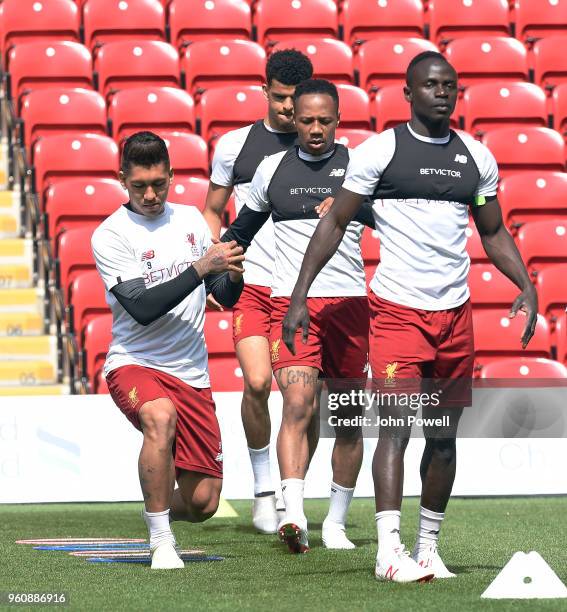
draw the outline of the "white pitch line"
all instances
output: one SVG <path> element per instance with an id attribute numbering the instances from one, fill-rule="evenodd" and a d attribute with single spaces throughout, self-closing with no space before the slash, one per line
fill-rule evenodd
<path id="1" fill-rule="evenodd" d="M 130 552 L 126 551 L 77 551 L 71 552 L 68 555 L 82 557 L 100 557 L 105 558 L 107 557 L 114 558 L 145 557 L 150 558 L 149 551 L 134 551 Z M 204 550 L 184 550 L 177 553 L 180 555 L 199 555 L 204 553 Z"/>
<path id="2" fill-rule="evenodd" d="M 40 539 L 18 540 L 15 542 L 18 544 L 30 544 L 39 545 L 44 544 L 48 545 L 83 544 L 100 544 L 135 543 L 146 543 L 146 539 L 118 538 L 54 538 L 52 539 Z"/>

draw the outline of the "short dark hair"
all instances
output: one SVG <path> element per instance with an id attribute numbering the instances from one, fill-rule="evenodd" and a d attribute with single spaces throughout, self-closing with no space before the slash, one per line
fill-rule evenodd
<path id="1" fill-rule="evenodd" d="M 434 51 L 429 50 L 420 53 L 413 58 L 410 62 L 407 68 L 406 73 L 406 82 L 409 86 L 411 81 L 415 67 L 422 62 L 428 60 L 436 60 L 446 64 L 451 67 L 452 67 L 448 60 L 441 53 Z"/>
<path id="2" fill-rule="evenodd" d="M 339 108 L 339 96 L 337 88 L 334 84 L 327 80 L 323 79 L 309 79 L 300 83 L 296 88 L 293 97 L 294 106 L 302 95 L 315 94 L 325 94 L 330 96 L 336 104 L 337 112 Z"/>
<path id="3" fill-rule="evenodd" d="M 164 163 L 167 169 L 170 170 L 170 160 L 167 147 L 165 141 L 157 135 L 149 131 L 142 131 L 134 134 L 126 139 L 122 152 L 120 168 L 123 173 L 127 174 L 132 165 L 136 165 L 148 168 L 152 166 Z"/>
<path id="4" fill-rule="evenodd" d="M 294 86 L 307 79 L 311 78 L 313 71 L 313 67 L 311 62 L 307 56 L 295 49 L 287 49 L 272 53 L 269 58 L 266 65 L 266 82 L 268 87 L 274 79 L 287 86 Z"/>

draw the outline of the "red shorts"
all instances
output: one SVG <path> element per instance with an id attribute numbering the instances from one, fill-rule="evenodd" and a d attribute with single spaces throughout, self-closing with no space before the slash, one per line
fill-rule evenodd
<path id="1" fill-rule="evenodd" d="M 289 307 L 290 299 L 281 297 L 272 298 L 272 314 L 270 340 L 270 348 L 273 371 L 293 365 L 310 366 L 319 369 L 326 378 L 342 378 L 359 379 L 367 377 L 369 316 L 368 301 L 365 297 L 316 297 L 307 299 L 307 306 L 311 317 L 307 344 L 303 344 L 301 328 L 297 331 L 295 343 L 296 355 L 291 354 L 282 340 L 282 323 Z"/>
<path id="2" fill-rule="evenodd" d="M 397 385 L 398 379 L 407 379 L 407 386 L 426 378 L 438 381 L 437 387 L 449 387 L 451 392 L 443 396 L 443 405 L 470 406 L 472 397 L 471 389 L 474 358 L 474 343 L 470 300 L 458 307 L 446 310 L 432 311 L 417 309 L 393 303 L 378 297 L 370 290 L 369 303 L 371 316 L 370 323 L 371 340 L 370 345 L 370 364 L 374 383 L 391 389 Z"/>
<path id="3" fill-rule="evenodd" d="M 233 337 L 235 346 L 241 340 L 248 337 L 259 336 L 264 337 L 269 341 L 270 333 L 270 319 L 272 307 L 270 295 L 272 290 L 268 287 L 253 285 L 245 285 L 241 295 L 233 311 Z"/>
<path id="4" fill-rule="evenodd" d="M 155 369 L 134 365 L 126 365 L 111 371 L 106 378 L 110 394 L 118 407 L 137 429 L 143 431 L 137 414 L 144 403 L 160 398 L 167 398 L 174 404 L 177 414 L 176 432 L 174 450 L 175 468 L 184 470 L 202 473 L 222 479 L 222 449 L 220 431 L 215 412 L 215 405 L 209 388 L 193 388 L 176 377 Z"/>

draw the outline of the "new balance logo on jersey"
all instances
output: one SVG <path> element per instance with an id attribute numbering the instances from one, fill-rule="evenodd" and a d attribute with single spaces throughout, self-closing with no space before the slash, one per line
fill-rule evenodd
<path id="1" fill-rule="evenodd" d="M 141 259 L 143 261 L 146 261 L 154 258 L 155 256 L 155 251 L 153 250 L 149 250 L 141 254 L 143 255 L 142 256 Z"/>
<path id="2" fill-rule="evenodd" d="M 468 160 L 467 156 L 465 155 L 460 154 L 456 154 L 454 161 L 462 164 L 466 164 Z"/>
<path id="3" fill-rule="evenodd" d="M 329 175 L 331 177 L 340 177 L 344 176 L 345 172 L 345 169 L 341 168 L 337 168 L 339 169 L 332 169 Z"/>

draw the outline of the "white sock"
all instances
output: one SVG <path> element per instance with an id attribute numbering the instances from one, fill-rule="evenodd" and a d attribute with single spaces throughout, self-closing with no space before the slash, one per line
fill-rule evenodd
<path id="1" fill-rule="evenodd" d="M 304 512 L 303 502 L 304 494 L 304 479 L 289 478 L 281 481 L 283 499 L 284 499 L 286 511 L 286 520 L 288 519 L 300 523 L 298 526 L 306 529 L 307 521 Z"/>
<path id="2" fill-rule="evenodd" d="M 347 513 L 354 493 L 354 488 L 347 488 L 332 482 L 331 485 L 330 501 L 328 514 L 325 521 L 330 521 L 344 527 L 345 526 Z"/>
<path id="3" fill-rule="evenodd" d="M 401 546 L 400 533 L 400 524 L 401 512 L 394 510 L 388 510 L 379 512 L 375 514 L 378 536 L 378 556 L 391 552 L 392 550 Z"/>
<path id="4" fill-rule="evenodd" d="M 442 522 L 444 518 L 444 513 L 435 512 L 420 506 L 420 516 L 419 521 L 418 536 L 416 544 L 416 548 L 419 550 L 437 543 Z"/>
<path id="5" fill-rule="evenodd" d="M 159 544 L 165 541 L 170 540 L 173 544 L 175 541 L 170 525 L 169 518 L 169 509 L 159 512 L 147 512 L 145 509 L 143 515 L 149 532 L 150 540 L 150 548 L 152 549 Z"/>
<path id="6" fill-rule="evenodd" d="M 263 493 L 274 493 L 274 487 L 272 483 L 269 452 L 270 448 L 269 443 L 266 447 L 259 449 L 248 448 L 249 453 L 254 476 L 254 495 L 256 496 Z"/>

